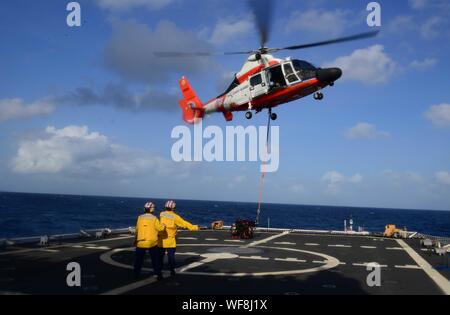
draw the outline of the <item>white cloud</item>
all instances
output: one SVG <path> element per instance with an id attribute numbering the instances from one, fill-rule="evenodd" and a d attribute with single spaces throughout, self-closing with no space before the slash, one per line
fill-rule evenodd
<path id="1" fill-rule="evenodd" d="M 234 177 L 234 182 L 237 183 L 242 183 L 246 181 L 247 179 L 248 178 L 244 175 L 239 175 Z"/>
<path id="2" fill-rule="evenodd" d="M 412 9 L 416 10 L 431 9 L 435 10 L 435 12 L 442 12 L 450 9 L 450 6 L 448 0 L 409 0 L 409 3 Z"/>
<path id="3" fill-rule="evenodd" d="M 342 185 L 347 184 L 345 183 L 357 184 L 361 183 L 363 179 L 362 175 L 358 173 L 352 176 L 346 176 L 343 174 L 337 171 L 331 171 L 329 172 L 328 172 L 322 176 L 322 181 L 327 183 L 327 193 L 333 194 L 337 194 L 339 191 Z"/>
<path id="4" fill-rule="evenodd" d="M 323 67 L 340 67 L 343 71 L 343 79 L 360 81 L 367 84 L 378 84 L 387 82 L 396 69 L 396 64 L 384 51 L 384 46 L 380 45 L 374 45 L 367 48 L 355 50 L 351 55 L 337 58 L 335 61 L 325 63 Z"/>
<path id="5" fill-rule="evenodd" d="M 444 104 L 436 105 L 432 105 L 429 109 L 425 114 L 426 118 L 432 122 L 432 124 L 438 127 L 450 127 L 450 104 L 442 103 Z"/>
<path id="6" fill-rule="evenodd" d="M 349 129 L 345 132 L 345 137 L 348 139 L 373 139 L 379 137 L 389 137 L 390 135 L 388 132 L 384 131 L 379 131 L 376 126 L 368 123 L 362 122 L 360 122 L 353 127 Z"/>
<path id="7" fill-rule="evenodd" d="M 25 104 L 23 100 L 19 98 L 12 99 L 0 99 L 0 123 L 8 120 L 15 119 L 21 119 L 30 118 L 38 116 L 43 116 L 51 114 L 55 108 L 53 104 L 50 100 L 42 100 L 29 104 Z"/>
<path id="8" fill-rule="evenodd" d="M 36 174 L 40 173 L 49 174 L 65 173 L 72 176 L 117 178 L 146 176 L 150 174 L 171 174 L 170 162 L 147 152 L 128 148 L 112 142 L 105 136 L 97 132 L 90 132 L 87 126 L 68 126 L 60 129 L 50 126 L 45 129 L 45 135 L 31 140 L 20 142 L 16 157 L 12 161 L 13 170 L 18 173 L 29 174 Z"/>
<path id="9" fill-rule="evenodd" d="M 118 74 L 123 78 L 145 84 L 152 83 L 162 84 L 167 82 L 174 74 L 187 75 L 198 73 L 204 71 L 211 71 L 215 65 L 211 58 L 173 58 L 155 57 L 154 52 L 207 52 L 211 50 L 211 44 L 199 38 L 198 34 L 179 27 L 171 21 L 160 21 L 153 30 L 144 24 L 132 21 L 113 20 L 113 31 L 111 39 L 107 43 L 104 54 L 105 64 L 109 69 Z"/>
<path id="10" fill-rule="evenodd" d="M 427 0 L 409 0 L 409 3 L 412 8 L 416 10 L 422 9 L 426 7 L 429 1 Z"/>
<path id="11" fill-rule="evenodd" d="M 332 36 L 338 35 L 344 32 L 349 23 L 349 12 L 338 9 L 334 11 L 321 11 L 314 9 L 307 11 L 294 11 L 291 15 L 286 23 L 286 30 L 289 32 L 295 32 L 299 31 L 319 33 Z"/>
<path id="12" fill-rule="evenodd" d="M 411 62 L 410 67 L 418 70 L 422 70 L 427 69 L 434 66 L 438 63 L 438 60 L 434 58 L 426 58 L 426 59 L 419 61 L 421 60 L 413 60 L 415 61 Z"/>
<path id="13" fill-rule="evenodd" d="M 290 191 L 296 194 L 300 194 L 305 192 L 305 190 L 304 186 L 300 184 L 295 184 L 297 185 L 294 185 L 290 187 Z"/>
<path id="14" fill-rule="evenodd" d="M 244 37 L 249 35 L 254 29 L 254 24 L 252 23 L 250 18 L 243 18 L 235 21 L 231 20 L 232 19 L 226 20 L 224 19 L 217 22 L 208 39 L 209 42 L 216 45 L 221 45 L 244 38 Z"/>
<path id="15" fill-rule="evenodd" d="M 411 171 L 396 171 L 388 169 L 383 171 L 382 174 L 397 186 L 401 186 L 403 182 L 404 183 L 422 183 L 423 181 L 423 177 L 419 174 L 417 172 Z"/>
<path id="16" fill-rule="evenodd" d="M 173 0 L 97 0 L 98 5 L 103 9 L 116 10 L 127 10 L 140 7 L 144 7 L 151 10 L 155 9 L 159 9 L 168 5 L 175 1 Z"/>
<path id="17" fill-rule="evenodd" d="M 222 72 L 219 76 L 216 84 L 217 88 L 217 89 L 220 93 L 226 90 L 231 83 L 234 79 L 235 75 L 235 71 L 222 71 Z"/>
<path id="18" fill-rule="evenodd" d="M 139 111 L 152 110 L 173 111 L 178 109 L 178 102 L 179 96 L 178 91 L 174 92 L 152 87 L 147 88 L 142 92 L 137 92 L 130 89 L 123 83 L 118 84 L 107 84 L 102 90 L 98 90 L 88 87 L 80 87 L 58 98 L 59 103 L 82 106 L 98 105 L 111 106 L 122 109 L 137 112 Z"/>
<path id="19" fill-rule="evenodd" d="M 444 21 L 441 17 L 436 16 L 429 18 L 421 27 L 420 32 L 422 37 L 426 39 L 431 39 L 435 38 L 439 36 L 439 32 L 437 29 Z"/>
<path id="20" fill-rule="evenodd" d="M 389 30 L 395 33 L 405 34 L 404 33 L 405 31 L 409 31 L 417 29 L 416 28 L 416 22 L 414 21 L 414 17 L 410 15 L 399 15 L 390 20 L 388 27 Z"/>
<path id="21" fill-rule="evenodd" d="M 450 173 L 446 171 L 440 171 L 435 174 L 435 178 L 439 183 L 447 185 L 450 185 Z"/>

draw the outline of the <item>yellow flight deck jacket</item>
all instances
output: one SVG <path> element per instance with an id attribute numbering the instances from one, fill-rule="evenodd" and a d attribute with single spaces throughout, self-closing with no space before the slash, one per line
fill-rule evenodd
<path id="1" fill-rule="evenodd" d="M 188 222 L 181 218 L 179 215 L 172 211 L 163 211 L 160 215 L 160 219 L 161 223 L 165 225 L 166 227 L 165 231 L 161 232 L 158 242 L 158 247 L 165 248 L 176 248 L 176 241 L 177 227 L 183 228 L 195 231 L 199 230 L 199 227 Z"/>
<path id="2" fill-rule="evenodd" d="M 139 216 L 137 221 L 135 235 L 135 239 L 136 247 L 141 248 L 151 248 L 158 245 L 158 238 L 159 232 L 164 231 L 165 226 L 161 224 L 157 217 L 151 214 L 144 214 Z"/>

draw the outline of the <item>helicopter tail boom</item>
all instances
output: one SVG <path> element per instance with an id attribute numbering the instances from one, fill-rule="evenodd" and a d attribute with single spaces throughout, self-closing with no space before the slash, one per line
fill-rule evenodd
<path id="1" fill-rule="evenodd" d="M 188 81 L 186 77 L 182 77 L 179 81 L 179 85 L 183 95 L 183 99 L 179 101 L 179 105 L 181 109 L 183 114 L 183 118 L 186 123 L 193 124 L 200 122 L 202 120 L 204 112 L 204 108 L 202 102 L 197 96 L 189 81 Z"/>

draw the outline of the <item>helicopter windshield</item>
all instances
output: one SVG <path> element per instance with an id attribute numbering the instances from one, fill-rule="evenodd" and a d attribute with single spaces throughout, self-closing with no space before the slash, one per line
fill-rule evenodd
<path id="1" fill-rule="evenodd" d="M 314 78 L 316 76 L 316 72 L 317 68 L 311 64 L 305 61 L 301 60 L 293 60 L 292 63 L 295 69 L 297 74 L 300 78 L 302 81 Z"/>
<path id="2" fill-rule="evenodd" d="M 284 63 L 283 67 L 286 79 L 291 84 L 296 82 L 300 80 L 299 79 L 296 74 L 292 66 L 291 62 L 286 62 L 288 63 Z"/>
<path id="3" fill-rule="evenodd" d="M 294 60 L 292 61 L 294 68 L 297 70 L 295 71 L 306 70 L 316 70 L 316 67 L 309 63 L 305 61 L 301 60 Z"/>

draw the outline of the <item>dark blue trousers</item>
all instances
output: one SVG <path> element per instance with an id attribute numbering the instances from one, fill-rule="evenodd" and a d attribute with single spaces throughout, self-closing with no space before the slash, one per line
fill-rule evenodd
<path id="1" fill-rule="evenodd" d="M 160 252 L 157 246 L 151 248 L 147 249 L 143 248 L 136 248 L 136 252 L 134 266 L 134 273 L 135 277 L 139 277 L 142 267 L 146 251 L 149 251 L 150 257 L 151 257 L 152 265 L 154 271 L 154 275 L 161 276 Z"/>
<path id="2" fill-rule="evenodd" d="M 176 249 L 177 248 L 159 248 L 160 252 L 160 266 L 163 267 L 164 260 L 165 254 L 167 251 L 169 267 L 171 272 L 174 272 L 176 267 L 175 255 Z"/>

